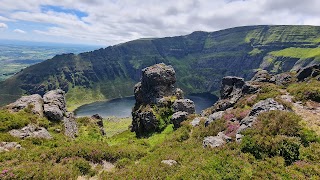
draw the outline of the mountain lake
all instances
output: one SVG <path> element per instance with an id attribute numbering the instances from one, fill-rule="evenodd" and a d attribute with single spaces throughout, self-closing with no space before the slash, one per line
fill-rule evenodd
<path id="1" fill-rule="evenodd" d="M 127 97 L 114 99 L 107 101 L 94 102 L 94 103 L 84 105 L 75 110 L 76 117 L 91 116 L 97 114 L 101 115 L 103 117 L 114 116 L 122 118 L 125 117 L 131 117 L 131 111 L 134 105 L 135 101 L 135 100 L 133 96 L 129 97 Z M 203 110 L 213 105 L 218 99 L 218 97 L 208 93 L 202 93 L 200 94 L 192 94 L 188 95 L 185 97 L 194 101 L 196 110 L 196 113 L 200 113 Z"/>

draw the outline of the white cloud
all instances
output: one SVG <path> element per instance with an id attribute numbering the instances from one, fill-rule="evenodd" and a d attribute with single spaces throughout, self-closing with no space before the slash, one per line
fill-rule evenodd
<path id="1" fill-rule="evenodd" d="M 10 19 L 2 16 L 0 16 L 0 21 L 14 21 Z"/>
<path id="2" fill-rule="evenodd" d="M 0 23 L 0 29 L 7 29 L 9 27 L 4 23 Z"/>
<path id="3" fill-rule="evenodd" d="M 174 0 L 150 0 L 146 1 L 138 0 L 96 0 L 92 1 L 88 0 L 81 0 L 77 1 L 73 0 L 58 1 L 54 0 L 33 0 L 23 1 L 1 0 L 0 12 L 5 18 L 19 21 L 36 23 L 44 25 L 40 28 L 37 28 L 34 32 L 50 37 L 54 40 L 60 39 L 62 42 L 66 37 L 76 42 L 89 42 L 94 43 L 99 42 L 109 45 L 139 38 L 150 37 L 159 37 L 181 35 L 190 33 L 197 30 L 212 31 L 238 26 L 265 24 L 283 24 L 320 25 L 320 12 L 317 7 L 320 7 L 320 1 L 316 0 L 249 0 Z M 83 12 L 89 16 L 85 17 L 79 17 L 74 13 L 66 11 L 64 12 L 56 12 L 52 10 L 45 11 L 41 10 L 42 5 L 58 6 L 67 9 L 74 9 Z"/>
<path id="4" fill-rule="evenodd" d="M 20 29 L 16 29 L 14 30 L 13 31 L 13 32 L 22 34 L 26 34 L 26 32 Z"/>

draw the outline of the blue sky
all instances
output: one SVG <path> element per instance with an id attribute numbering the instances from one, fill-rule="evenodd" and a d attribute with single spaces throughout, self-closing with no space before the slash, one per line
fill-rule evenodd
<path id="1" fill-rule="evenodd" d="M 0 39 L 14 39 L 32 41 L 98 45 L 108 46 L 140 38 L 172 36 L 188 34 L 194 31 L 214 31 L 231 27 L 249 25 L 272 24 L 320 25 L 320 12 L 318 9 L 320 6 L 320 0 L 213 0 L 150 0 L 146 1 L 140 0 L 65 0 L 61 1 L 55 0 L 0 0 Z"/>

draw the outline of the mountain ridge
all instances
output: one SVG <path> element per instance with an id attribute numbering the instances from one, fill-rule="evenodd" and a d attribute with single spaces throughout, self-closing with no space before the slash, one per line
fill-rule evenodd
<path id="1" fill-rule="evenodd" d="M 1 105 L 14 100 L 22 94 L 32 94 L 36 93 L 43 94 L 52 89 L 61 88 L 67 92 L 67 98 L 71 109 L 82 104 L 94 101 L 126 96 L 134 94 L 131 89 L 140 78 L 141 69 L 150 65 L 163 62 L 173 66 L 177 72 L 178 86 L 188 93 L 208 92 L 216 93 L 220 86 L 220 79 L 227 75 L 234 75 L 249 79 L 254 75 L 256 69 L 264 69 L 276 73 L 297 69 L 304 66 L 317 63 L 317 58 L 320 54 L 318 48 L 320 44 L 320 26 L 292 26 L 282 25 L 276 26 L 260 25 L 238 27 L 212 32 L 197 31 L 185 36 L 180 36 L 157 38 L 140 39 L 76 55 L 72 54 L 57 55 L 53 58 L 25 69 L 1 84 L 0 93 L 0 99 Z M 293 51 L 310 50 L 316 51 L 315 56 L 302 56 L 288 57 L 281 51 L 294 47 Z M 4 95 L 11 93 L 11 97 Z"/>

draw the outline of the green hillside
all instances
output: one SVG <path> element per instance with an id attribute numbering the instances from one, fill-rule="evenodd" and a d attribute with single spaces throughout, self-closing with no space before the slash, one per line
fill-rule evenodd
<path id="1" fill-rule="evenodd" d="M 188 93 L 208 92 L 215 93 L 220 85 L 220 79 L 227 75 L 233 75 L 250 79 L 253 75 L 255 70 L 261 68 L 277 73 L 299 68 L 319 61 L 320 27 L 310 26 L 249 26 L 233 28 L 214 32 L 197 32 L 184 36 L 149 39 L 141 39 L 77 55 L 71 54 L 58 55 L 51 59 L 27 68 L 0 85 L 0 105 L 10 102 L 23 94 L 30 94 L 37 93 L 41 94 L 52 89 L 61 88 L 66 91 L 70 110 L 82 104 L 94 101 L 132 95 L 133 85 L 139 80 L 141 69 L 152 64 L 163 62 L 172 65 L 177 72 L 178 86 Z"/>

